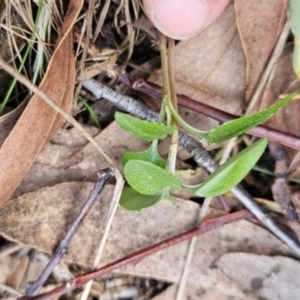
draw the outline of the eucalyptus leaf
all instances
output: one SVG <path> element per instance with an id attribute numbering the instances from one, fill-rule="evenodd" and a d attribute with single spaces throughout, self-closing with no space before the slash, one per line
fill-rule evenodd
<path id="1" fill-rule="evenodd" d="M 138 160 L 147 161 L 152 163 L 162 168 L 165 168 L 166 164 L 166 160 L 162 158 L 159 154 L 157 150 L 157 143 L 156 143 L 150 146 L 146 151 L 140 152 L 129 151 L 124 153 L 122 157 L 122 163 L 124 167 L 128 161 L 131 160 Z"/>
<path id="2" fill-rule="evenodd" d="M 165 139 L 167 135 L 172 133 L 174 131 L 174 127 L 167 125 L 154 123 L 142 120 L 123 113 L 117 112 L 115 114 L 115 119 L 119 126 L 124 130 L 142 139 L 147 141 L 151 141 L 159 139 Z"/>
<path id="3" fill-rule="evenodd" d="M 236 119 L 226 122 L 220 126 L 212 129 L 209 133 L 207 139 L 207 143 L 220 143 L 223 141 L 242 134 L 256 126 L 264 122 L 268 119 L 274 115 L 282 108 L 290 102 L 297 93 L 298 91 L 289 95 L 268 108 L 261 111 L 257 113 L 240 118 Z"/>
<path id="4" fill-rule="evenodd" d="M 131 211 L 140 211 L 145 208 L 155 205 L 160 200 L 162 195 L 161 194 L 155 195 L 144 195 L 139 193 L 133 189 L 129 187 L 125 187 L 122 192 L 122 194 L 120 200 L 120 205 L 125 209 Z"/>
<path id="5" fill-rule="evenodd" d="M 223 194 L 227 192 L 235 186 L 242 181 L 242 180 L 254 166 L 260 157 L 263 153 L 267 145 L 267 139 L 261 139 L 245 149 L 222 165 L 213 173 L 199 186 L 189 189 L 197 195 L 203 197 L 208 197 L 217 196 Z"/>
<path id="6" fill-rule="evenodd" d="M 149 195 L 153 195 L 162 192 L 164 188 L 169 187 L 169 188 L 178 189 L 181 187 L 180 181 L 172 174 L 168 172 L 164 169 L 149 162 L 138 160 L 131 160 L 124 166 L 124 171 L 125 177 L 130 186 L 138 192 L 142 194 Z"/>

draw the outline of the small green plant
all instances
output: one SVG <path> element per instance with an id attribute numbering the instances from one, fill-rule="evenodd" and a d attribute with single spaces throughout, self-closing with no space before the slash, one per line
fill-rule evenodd
<path id="1" fill-rule="evenodd" d="M 116 121 L 120 127 L 138 137 L 147 141 L 152 142 L 150 147 L 145 152 L 135 152 L 131 151 L 124 153 L 122 160 L 124 167 L 125 178 L 130 186 L 125 188 L 122 194 L 120 202 L 121 206 L 128 210 L 134 210 L 138 211 L 156 204 L 159 200 L 164 199 L 174 200 L 170 195 L 170 190 L 183 189 L 188 190 L 196 195 L 203 197 L 215 196 L 223 194 L 227 192 L 242 181 L 243 179 L 254 166 L 263 153 L 267 145 L 267 139 L 261 139 L 246 148 L 222 165 L 201 184 L 197 186 L 187 186 L 181 183 L 177 177 L 166 169 L 166 160 L 160 157 L 157 150 L 158 140 L 165 139 L 168 134 L 172 134 L 175 129 L 174 126 L 167 125 L 160 123 L 153 123 L 141 120 L 125 114 L 117 112 L 115 116 Z M 241 134 L 262 123 L 274 115 L 282 108 L 291 101 L 296 92 L 286 97 L 270 107 L 260 112 L 227 122 L 220 126 L 204 134 L 201 131 L 201 137 L 205 136 L 209 143 L 222 141 Z M 179 124 L 183 124 L 184 120 L 180 120 Z M 193 134 L 198 129 L 192 129 Z M 175 120 L 180 118 L 177 114 Z M 171 115 L 174 109 L 170 109 Z M 189 125 L 184 127 L 189 129 Z"/>
<path id="2" fill-rule="evenodd" d="M 98 118 L 95 112 L 91 106 L 86 102 L 84 98 L 79 95 L 78 99 L 81 101 L 88 112 L 92 121 L 93 121 L 96 126 L 96 127 L 101 128 L 101 126 Z"/>

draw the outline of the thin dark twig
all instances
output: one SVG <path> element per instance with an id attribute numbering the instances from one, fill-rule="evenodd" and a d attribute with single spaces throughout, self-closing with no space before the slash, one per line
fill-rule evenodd
<path id="1" fill-rule="evenodd" d="M 158 115 L 133 98 L 127 96 L 121 95 L 93 79 L 89 79 L 83 82 L 83 86 L 92 93 L 97 98 L 104 98 L 115 104 L 122 109 L 142 119 L 145 119 L 151 121 L 157 121 Z M 288 235 L 279 227 L 274 222 L 262 209 L 245 190 L 238 186 L 231 190 L 231 191 L 243 205 L 247 208 L 272 232 L 292 249 L 300 258 L 300 245 Z M 179 144 L 187 150 L 193 157 L 196 162 L 203 166 L 211 173 L 217 169 L 218 165 L 204 148 L 202 144 L 191 137 L 183 133 L 180 133 L 179 138 Z"/>
<path id="2" fill-rule="evenodd" d="M 238 212 L 216 218 L 203 221 L 201 225 L 184 233 L 168 239 L 129 255 L 121 259 L 111 263 L 99 269 L 75 277 L 72 283 L 66 283 L 48 292 L 35 296 L 23 296 L 18 298 L 18 300 L 47 300 L 58 297 L 70 291 L 80 287 L 89 281 L 99 277 L 125 265 L 138 261 L 150 255 L 191 238 L 202 234 L 221 226 L 243 219 L 253 220 L 254 217 L 249 210 L 243 210 Z"/>
<path id="3" fill-rule="evenodd" d="M 179 105 L 214 119 L 222 123 L 228 121 L 232 120 L 238 117 L 228 113 L 200 102 L 194 100 L 184 95 L 177 94 L 178 103 Z M 249 134 L 260 137 L 264 137 L 271 141 L 282 144 L 295 149 L 300 150 L 300 141 L 299 137 L 294 136 L 290 134 L 281 132 L 266 126 L 260 125 L 252 129 L 247 132 Z M 162 88 L 156 84 L 150 83 L 144 80 L 138 80 L 132 83 L 126 79 L 127 75 L 126 76 L 126 72 L 119 77 L 121 82 L 126 85 L 131 84 L 132 88 L 136 90 L 144 93 L 154 98 L 158 99 L 162 99 Z"/>
<path id="4" fill-rule="evenodd" d="M 111 169 L 107 168 L 98 172 L 98 177 L 94 187 L 89 197 L 81 209 L 78 215 L 63 239 L 58 246 L 55 251 L 47 265 L 38 279 L 33 284 L 28 287 L 26 291 L 26 295 L 31 296 L 37 295 L 41 288 L 44 284 L 52 272 L 54 268 L 60 261 L 64 256 L 67 253 L 70 242 L 74 235 L 77 231 L 80 225 L 91 209 L 93 205 L 96 201 L 99 195 L 103 189 L 106 183 L 112 178 L 114 173 Z"/>
<path id="5" fill-rule="evenodd" d="M 285 217 L 289 225 L 295 232 L 299 241 L 300 237 L 300 226 L 299 217 L 297 213 L 296 207 L 293 202 L 293 195 L 287 183 L 287 161 L 286 152 L 283 146 L 275 143 L 269 143 L 269 150 L 275 161 L 275 173 L 276 179 L 272 186 L 272 192 L 274 200 L 278 204 L 281 211 Z"/>

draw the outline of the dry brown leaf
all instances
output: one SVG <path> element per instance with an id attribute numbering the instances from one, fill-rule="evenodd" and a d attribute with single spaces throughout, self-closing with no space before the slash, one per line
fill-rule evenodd
<path id="1" fill-rule="evenodd" d="M 94 183 L 76 183 L 62 183 L 53 187 L 45 188 L 26 194 L 6 203 L 0 211 L 0 231 L 5 237 L 34 247 L 48 253 L 52 253 L 54 249 L 67 230 L 94 186 Z M 162 201 L 157 205 L 139 213 L 132 213 L 119 208 L 115 217 L 105 249 L 101 264 L 106 264 L 124 256 L 192 228 L 196 222 L 198 205 L 191 202 L 185 202 L 174 204 L 169 201 Z M 108 185 L 101 194 L 99 199 L 71 242 L 67 259 L 83 264 L 92 266 L 98 245 L 107 221 L 107 217 L 114 189 L 114 185 Z"/>
<path id="2" fill-rule="evenodd" d="M 76 181 L 88 181 L 93 182 L 96 177 L 97 171 L 110 166 L 102 155 L 90 144 L 88 144 L 74 154 L 72 148 L 80 147 L 76 141 L 78 135 L 78 131 L 74 129 L 74 133 L 68 137 L 68 141 L 73 141 L 71 145 L 66 147 L 62 144 L 61 148 L 55 140 L 45 147 L 45 152 L 42 152 L 41 157 L 37 158 L 37 162 L 31 168 L 21 184 L 14 194 L 15 197 L 26 192 L 32 191 L 47 186 L 52 186 L 61 182 Z M 118 168 L 122 170 L 121 156 L 124 152 L 129 150 L 138 151 L 142 151 L 149 147 L 149 143 L 141 140 L 124 131 L 114 121 L 94 138 L 101 146 L 114 160 Z M 95 130 L 89 128 L 90 132 Z M 62 149 L 63 153 L 59 153 Z"/>
<path id="3" fill-rule="evenodd" d="M 229 253 L 223 255 L 216 263 L 217 267 L 229 278 L 241 286 L 244 290 L 252 293 L 260 299 L 273 300 L 294 299 L 298 299 L 300 294 L 299 282 L 300 272 L 300 263 L 296 260 L 286 257 L 278 256 L 272 257 L 247 253 Z"/>
<path id="4" fill-rule="evenodd" d="M 156 296 L 151 299 L 153 300 L 165 300 L 176 299 L 176 294 L 178 289 L 178 285 L 174 284 L 172 284 L 172 285 L 168 287 L 163 291 Z"/>
<path id="5" fill-rule="evenodd" d="M 0 129 L 1 127 L 0 134 L 0 145 L 2 145 L 4 141 L 9 134 L 12 129 L 20 116 L 22 113 L 27 103 L 27 101 L 23 101 L 18 107 L 6 114 L 0 117 Z"/>
<path id="6" fill-rule="evenodd" d="M 1 148 L 0 155 L 1 168 L 0 173 L 0 180 L 2 187 L 0 194 L 0 207 L 9 199 L 28 171 L 47 140 L 55 133 L 62 124 L 63 120 L 61 116 L 41 99 L 34 95 L 20 118 Z M 63 108 L 67 111 L 71 110 L 73 99 L 73 90 L 75 83 L 75 67 L 73 54 L 71 29 L 80 11 L 83 1 L 71 1 L 66 16 L 62 31 L 62 38 L 54 53 L 42 82 L 40 88 L 59 104 Z"/>
<path id="7" fill-rule="evenodd" d="M 9 276 L 10 276 L 11 272 L 10 264 L 13 259 L 13 256 L 9 255 L 8 256 L 2 257 L 0 260 L 0 271 L 1 269 L 0 276 L 0 284 L 4 284 Z"/>
<path id="8" fill-rule="evenodd" d="M 27 267 L 29 262 L 29 258 L 30 257 L 26 256 L 22 258 L 18 266 L 17 267 L 9 277 L 6 282 L 7 285 L 17 290 L 19 289 L 22 282 L 22 280 L 26 272 Z"/>
<path id="9" fill-rule="evenodd" d="M 176 87 L 177 92 L 212 106 L 234 114 L 240 112 L 243 106 L 245 89 L 245 70 L 246 62 L 235 20 L 234 6 L 230 4 L 226 10 L 217 21 L 212 24 L 204 31 L 194 38 L 187 41 L 180 42 L 175 49 L 175 65 Z M 189 110 L 181 109 L 180 111 L 182 116 L 187 122 L 193 126 L 204 130 L 208 130 L 217 125 L 218 123 Z M 158 76 L 151 76 L 150 81 L 160 84 L 160 80 Z"/>
<path id="10" fill-rule="evenodd" d="M 247 79 L 246 102 L 250 99 L 263 72 L 276 44 L 285 22 L 288 2 L 287 0 L 276 0 L 272 1 L 266 0 L 259 1 L 237 0 L 235 2 L 236 16 L 238 27 L 247 59 Z"/>
<path id="11" fill-rule="evenodd" d="M 93 183 L 76 183 L 64 183 L 48 188 L 44 188 L 24 195 L 6 203 L 0 211 L 0 231 L 8 238 L 35 247 L 44 252 L 51 253 L 58 244 L 74 220 L 83 204 L 89 195 L 94 185 Z M 113 191 L 113 186 L 105 190 L 87 219 L 82 225 L 72 241 L 70 247 L 68 259 L 84 264 L 92 264 L 99 242 L 100 234 L 105 225 L 106 221 L 105 214 L 109 208 L 110 203 Z"/>
<path id="12" fill-rule="evenodd" d="M 74 127 L 70 129 L 60 129 L 51 139 L 51 141 L 46 144 L 38 156 L 35 162 L 36 163 L 49 166 L 53 168 L 62 168 L 66 167 L 66 160 L 70 159 L 74 155 L 78 152 L 82 150 L 82 148 L 88 144 L 87 140 L 79 131 L 79 130 Z M 84 125 L 82 125 L 85 130 L 92 136 L 94 137 L 100 133 L 99 129 L 95 127 Z"/>
<path id="13" fill-rule="evenodd" d="M 242 288 L 227 278 L 215 267 L 214 262 L 222 255 L 229 252 L 241 251 L 258 254 L 269 255 L 282 255 L 293 256 L 292 251 L 280 241 L 266 230 L 247 221 L 242 220 L 231 224 L 226 225 L 204 234 L 198 237 L 188 276 L 185 299 L 198 299 L 205 300 L 216 299 L 220 300 L 234 299 L 257 299 L 250 293 L 245 293 Z M 123 267 L 120 272 L 127 273 L 138 276 L 148 276 L 166 281 L 178 283 L 181 277 L 183 264 L 187 253 L 188 242 L 185 242 L 154 254 L 137 263 Z M 108 244 L 114 233 L 114 230 L 108 240 Z"/>
<path id="14" fill-rule="evenodd" d="M 26 194 L 8 202 L 0 211 L 0 230 L 4 236 L 35 247 L 50 254 L 73 220 L 92 188 L 93 183 L 63 183 L 50 188 L 44 188 L 38 191 Z M 215 229 L 198 237 L 193 259 L 191 265 L 190 274 L 186 290 L 186 299 L 200 299 L 229 299 L 225 297 L 234 295 L 246 300 L 253 295 L 246 293 L 236 284 L 231 281 L 214 266 L 215 260 L 225 253 L 240 251 L 266 255 L 293 255 L 289 249 L 275 237 L 265 230 L 247 221 L 241 221 Z M 113 223 L 104 251 L 102 266 L 131 253 L 183 232 L 195 226 L 198 215 L 199 206 L 189 201 L 176 204 L 167 201 L 162 201 L 156 205 L 139 213 L 132 213 L 119 208 Z M 98 242 L 101 237 L 114 187 L 109 185 L 105 189 L 92 211 L 79 230 L 71 244 L 68 259 L 83 264 L 92 265 Z M 133 274 L 139 276 L 148 276 L 170 282 L 179 283 L 189 243 L 188 241 L 152 255 L 136 263 L 120 268 L 118 272 Z"/>

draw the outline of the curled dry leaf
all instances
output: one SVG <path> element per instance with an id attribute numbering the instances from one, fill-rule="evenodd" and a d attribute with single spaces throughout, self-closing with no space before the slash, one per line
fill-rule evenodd
<path id="1" fill-rule="evenodd" d="M 60 115 L 37 96 L 33 96 L 25 110 L 3 145 L 0 151 L 0 161 L 1 165 L 0 176 L 0 180 L 2 187 L 0 191 L 0 205 L 2 205 L 9 199 L 28 171 L 47 140 L 60 128 L 64 121 Z M 74 61 L 71 29 L 80 11 L 83 1 L 71 1 L 65 19 L 62 30 L 62 38 L 57 47 L 50 62 L 40 87 L 46 94 L 57 102 L 61 107 L 67 111 L 71 110 L 73 98 L 73 90 L 75 83 L 75 65 Z"/>
<path id="2" fill-rule="evenodd" d="M 248 101 L 252 95 L 260 78 L 273 51 L 286 20 L 288 0 L 276 0 L 272 1 L 266 0 L 259 1 L 237 0 L 235 1 L 236 17 L 237 23 L 247 60 L 247 75 L 246 80 L 247 84 L 246 97 L 246 101 Z"/>

